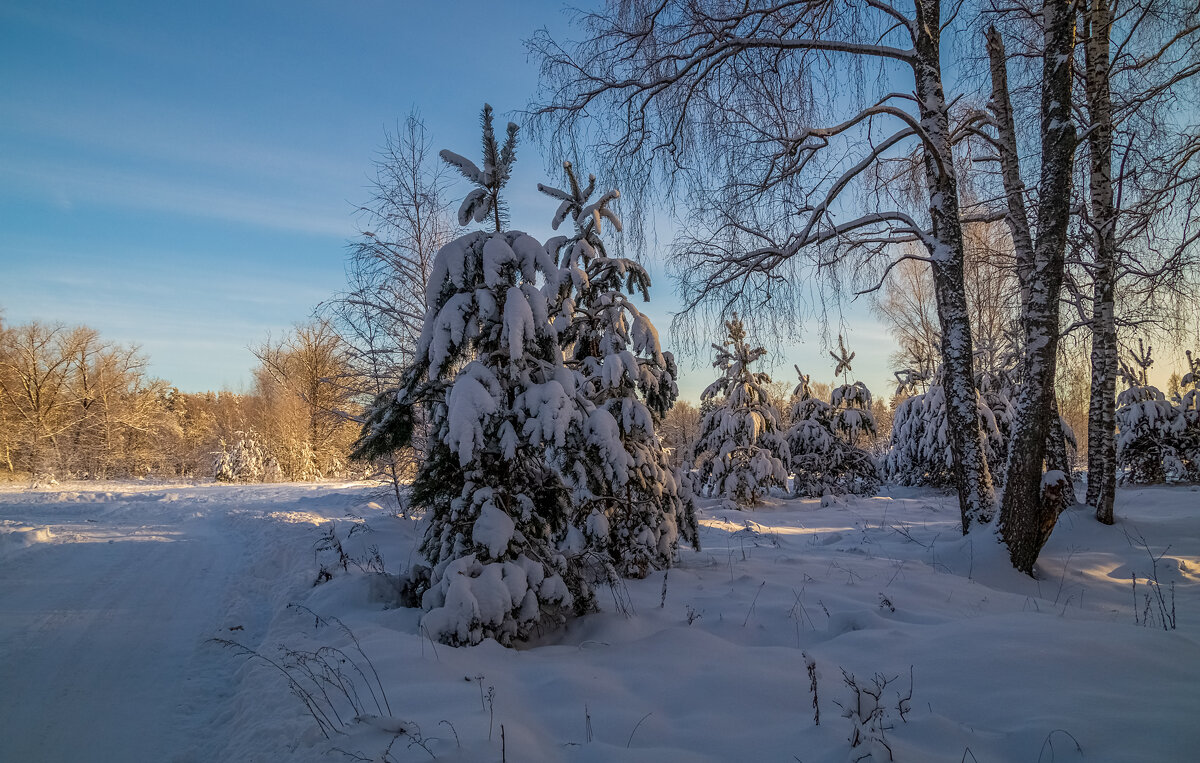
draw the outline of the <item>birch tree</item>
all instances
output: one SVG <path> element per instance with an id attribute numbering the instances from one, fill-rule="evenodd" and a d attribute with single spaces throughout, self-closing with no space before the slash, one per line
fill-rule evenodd
<path id="1" fill-rule="evenodd" d="M 1017 274 L 1021 290 L 1023 350 L 1021 391 L 1009 447 L 1004 493 L 998 527 L 1015 568 L 1029 574 L 1059 515 L 1069 483 L 1060 471 L 1056 479 L 1043 478 L 1053 420 L 1058 420 L 1054 388 L 1060 330 L 1059 312 L 1069 220 L 1076 134 L 1072 112 L 1072 55 L 1075 42 L 1075 14 L 1072 2 L 1049 0 L 1042 8 L 1043 31 L 1041 101 L 1041 157 L 1035 242 L 1024 203 L 1002 41 L 994 29 L 987 34 L 993 84 L 992 106 L 1010 229 L 1013 235 Z"/>
<path id="2" fill-rule="evenodd" d="M 1200 71 L 1200 6 L 1177 0 L 1132 0 L 1128 4 L 1101 0 L 1088 0 L 1080 5 L 1081 33 L 1084 39 L 1083 74 L 1087 125 L 1088 195 L 1084 221 L 1093 254 L 1089 269 L 1092 277 L 1091 311 L 1093 380 L 1088 423 L 1088 503 L 1095 507 L 1097 520 L 1112 525 L 1116 477 L 1116 382 L 1119 375 L 1118 300 L 1122 281 L 1139 281 L 1151 291 L 1167 292 L 1172 285 L 1166 276 L 1195 266 L 1195 243 L 1200 237 L 1200 227 L 1194 213 L 1200 139 L 1193 127 L 1180 122 L 1180 95 L 1195 91 L 1195 80 Z"/>
<path id="3" fill-rule="evenodd" d="M 720 315 L 751 304 L 792 319 L 803 287 L 796 277 L 802 261 L 826 268 L 850 263 L 885 270 L 901 260 L 913 259 L 929 263 L 934 279 L 944 373 L 963 529 L 993 516 L 993 490 L 975 406 L 972 338 L 963 281 L 963 221 L 971 215 L 961 207 L 953 146 L 969 132 L 953 118 L 942 80 L 941 37 L 959 8 L 931 0 L 892 5 L 885 0 L 803 0 L 733 4 L 692 0 L 611 2 L 604 11 L 582 16 L 585 40 L 569 52 L 544 33 L 531 43 L 543 62 L 545 98 L 534 110 L 538 125 L 567 144 L 595 137 L 590 144 L 636 199 L 660 182 L 688 191 L 691 223 L 673 249 L 682 280 L 685 314 Z M 876 182 L 913 157 L 918 169 L 908 199 Z M 879 92 L 847 92 L 846 82 L 861 82 L 868 68 L 885 85 Z M 893 252 L 898 244 L 918 245 L 898 258 Z M 905 82 L 898 91 L 889 91 L 891 81 Z M 855 107 L 839 113 L 850 95 Z"/>
<path id="4" fill-rule="evenodd" d="M 414 112 L 396 130 L 385 133 L 385 142 L 375 160 L 368 201 L 358 208 L 362 234 L 350 244 L 346 267 L 347 288 L 321 307 L 319 313 L 329 318 L 344 342 L 350 374 L 344 382 L 364 407 L 400 384 L 405 366 L 411 364 L 425 316 L 425 292 L 436 252 L 457 234 L 445 192 L 447 181 L 444 164 L 437 160 L 429 132 L 418 114 Z M 379 454 L 373 462 L 387 481 L 398 505 L 404 506 L 401 485 L 415 471 L 417 454 L 423 450 L 427 425 L 423 422 L 415 433 L 413 448 Z"/>

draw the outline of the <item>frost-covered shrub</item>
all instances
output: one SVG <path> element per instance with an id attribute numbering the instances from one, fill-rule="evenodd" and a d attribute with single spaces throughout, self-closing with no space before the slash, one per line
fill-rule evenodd
<path id="1" fill-rule="evenodd" d="M 772 486 L 785 487 L 787 476 L 783 461 L 786 446 L 779 432 L 778 414 L 768 400 L 766 385 L 770 383 L 769 374 L 752 372 L 749 366 L 767 354 L 762 347 L 751 349 L 747 343 L 744 326 L 736 314 L 725 324 L 729 339 L 722 345 L 712 345 L 718 354 L 713 364 L 723 375 L 702 392 L 702 401 L 709 401 L 723 395 L 721 403 L 705 414 L 701 424 L 701 437 L 697 443 L 694 462 L 705 496 L 723 496 L 728 505 L 743 508 L 757 504 Z"/>
<path id="2" fill-rule="evenodd" d="M 790 416 L 792 424 L 784 436 L 787 446 L 788 464 L 792 473 L 792 491 L 795 495 L 816 497 L 827 494 L 873 494 L 878 488 L 878 470 L 869 452 L 857 445 L 858 437 L 875 434 L 875 420 L 870 411 L 871 401 L 870 393 L 861 382 L 839 386 L 832 391 L 830 404 L 812 397 L 808 376 L 796 369 L 800 380 L 793 393 L 793 403 Z"/>
<path id="3" fill-rule="evenodd" d="M 226 482 L 251 482 L 274 481 L 278 479 L 278 466 L 270 456 L 253 431 L 247 433 L 237 432 L 238 439 L 232 447 L 228 446 L 224 440 L 220 440 L 220 451 L 215 455 L 213 468 L 215 480 Z"/>
<path id="4" fill-rule="evenodd" d="M 635 306 L 629 296 L 639 292 L 646 301 L 651 280 L 643 267 L 629 258 L 609 257 L 600 234 L 602 219 L 620 231 L 620 220 L 608 205 L 620 195 L 613 190 L 588 203 L 595 189 L 595 176 L 582 188 L 569 162 L 563 164 L 568 181 L 566 190 L 539 185 L 539 190 L 561 202 L 552 223 L 555 230 L 569 217 L 574 227 L 574 235 L 556 237 L 546 244 L 549 251 L 557 253 L 561 270 L 557 323 L 563 327 L 561 335 L 570 352 L 566 364 L 577 373 L 584 397 L 590 403 L 582 428 L 570 431 L 566 447 L 557 449 L 557 465 L 575 502 L 567 546 L 575 554 L 597 554 L 606 567 L 635 578 L 669 566 L 681 535 L 695 546 L 698 538 L 693 504 L 656 433 L 656 426 L 677 397 L 676 368 L 671 354 L 662 351 L 654 325 Z"/>

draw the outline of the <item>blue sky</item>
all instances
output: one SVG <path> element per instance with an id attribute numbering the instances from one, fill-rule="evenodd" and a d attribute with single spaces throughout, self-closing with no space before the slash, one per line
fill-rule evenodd
<path id="1" fill-rule="evenodd" d="M 525 106 L 537 86 L 537 64 L 527 60 L 523 43 L 537 28 L 567 29 L 561 1 L 426 2 L 367 0 L 348 2 L 78 2 L 7 0 L 0 6 L 0 306 L 9 325 L 34 320 L 89 324 L 109 340 L 140 345 L 151 360 L 151 372 L 188 391 L 244 387 L 256 362 L 247 348 L 309 316 L 315 305 L 343 287 L 345 244 L 357 232 L 353 207 L 367 199 L 367 176 L 386 129 L 417 108 L 439 145 L 474 156 L 479 108 L 487 100 L 504 119 Z M 536 145 L 523 144 L 509 193 L 514 226 L 545 238 L 553 206 L 538 197 L 534 186 L 548 179 Z M 891 340 L 861 308 L 847 317 L 860 376 L 882 394 Z M 791 361 L 832 375 L 817 331 L 808 330 L 807 341 L 777 367 L 777 377 L 791 380 Z M 652 314 L 667 345 L 673 286 L 657 266 Z M 705 357 L 685 361 L 684 396 L 695 397 L 711 377 Z"/>

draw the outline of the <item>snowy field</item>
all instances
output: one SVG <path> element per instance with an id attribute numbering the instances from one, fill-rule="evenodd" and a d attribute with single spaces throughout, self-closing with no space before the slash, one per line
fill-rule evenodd
<path id="1" fill-rule="evenodd" d="M 1037 581 L 1011 571 L 982 537 L 965 542 L 957 532 L 957 504 L 950 496 L 914 489 L 822 507 L 819 501 L 785 500 L 749 513 L 701 506 L 702 552 L 685 551 L 677 568 L 602 594 L 603 610 L 517 651 L 488 642 L 471 649 L 434 645 L 418 631 L 419 611 L 391 608 L 395 587 L 376 568 L 395 574 L 413 561 L 416 523 L 390 518 L 374 503 L 375 487 L 361 484 L 220 486 L 124 483 L 63 485 L 35 492 L 0 486 L 0 761 L 254 761 L 383 760 L 510 761 L 844 761 L 868 754 L 900 761 L 1190 761 L 1200 749 L 1200 495 L 1195 488 L 1126 489 L 1118 494 L 1116 528 L 1101 527 L 1082 508 L 1066 513 L 1042 555 Z M 331 527 L 348 557 L 345 570 L 327 537 Z M 809 664 L 814 665 L 820 724 L 815 723 Z M 326 664 L 340 671 L 327 682 L 309 683 Z M 232 640 L 268 659 L 246 658 Z M 863 690 L 856 699 L 842 671 Z"/>

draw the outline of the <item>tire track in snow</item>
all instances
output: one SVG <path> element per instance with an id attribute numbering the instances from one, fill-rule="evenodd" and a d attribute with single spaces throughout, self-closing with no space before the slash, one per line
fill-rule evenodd
<path id="1" fill-rule="evenodd" d="M 0 567 L 0 751 L 0 761 L 182 761 L 210 759 L 200 751 L 213 743 L 211 717 L 216 715 L 222 694 L 228 695 L 233 671 L 204 648 L 204 641 L 218 631 L 226 597 L 245 562 L 244 543 L 236 533 L 221 532 L 223 513 L 164 525 L 161 507 L 136 503 L 121 515 L 153 511 L 155 540 L 133 540 L 146 534 L 147 525 L 129 526 L 127 516 L 104 516 L 92 525 L 53 529 L 59 537 L 100 537 L 100 542 L 47 543 L 26 550 Z"/>

